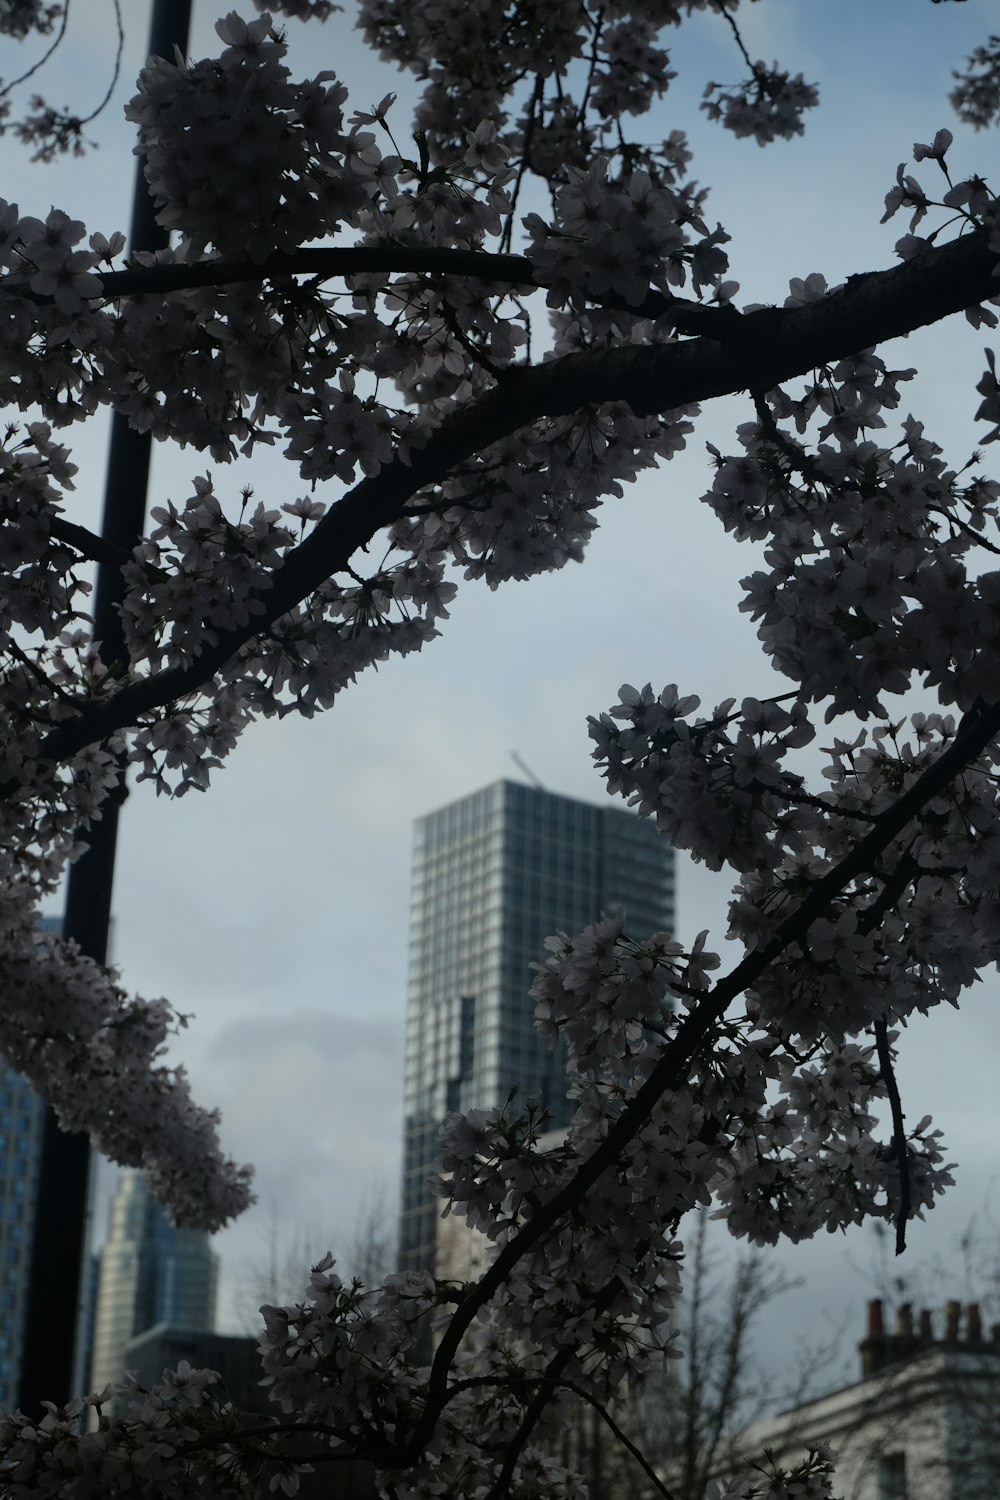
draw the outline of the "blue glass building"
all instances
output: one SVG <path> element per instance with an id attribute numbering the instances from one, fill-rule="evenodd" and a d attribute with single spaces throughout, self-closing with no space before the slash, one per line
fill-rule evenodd
<path id="1" fill-rule="evenodd" d="M 218 1263 L 207 1233 L 173 1227 L 161 1205 L 148 1191 L 139 1172 L 125 1171 L 109 1208 L 108 1237 L 101 1252 L 89 1390 L 120 1383 L 125 1365 L 125 1348 L 135 1336 L 160 1323 L 194 1331 L 211 1331 L 214 1326 Z"/>
<path id="2" fill-rule="evenodd" d="M 43 1128 L 46 1106 L 19 1074 L 5 1066 L 0 1066 L 0 1408 L 13 1409 L 19 1405 L 21 1364 L 32 1251 L 34 1220 Z M 44 917 L 38 923 L 42 931 L 58 934 L 62 926 L 60 917 Z"/>
<path id="3" fill-rule="evenodd" d="M 433 1193 L 438 1128 L 446 1113 L 501 1106 L 513 1085 L 539 1096 L 555 1129 L 568 1123 L 571 1111 L 562 1064 L 533 1026 L 532 964 L 545 958 L 544 938 L 560 930 L 575 932 L 622 906 L 637 937 L 673 929 L 673 854 L 652 823 L 614 805 L 601 807 L 503 780 L 416 821 L 412 872 L 409 984 L 405 1047 L 403 1188 L 400 1239 L 401 1265 L 407 1269 L 433 1269 L 440 1202 Z"/>
<path id="4" fill-rule="evenodd" d="M 31 1254 L 34 1207 L 45 1105 L 21 1076 L 5 1066 L 0 1069 L 0 1406 L 11 1410 L 18 1405 L 20 1371 Z"/>

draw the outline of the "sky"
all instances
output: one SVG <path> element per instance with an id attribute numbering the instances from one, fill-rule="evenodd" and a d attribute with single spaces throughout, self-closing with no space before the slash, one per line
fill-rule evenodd
<path id="1" fill-rule="evenodd" d="M 360 1218 L 396 1214 L 410 842 L 413 819 L 500 777 L 517 778 L 516 750 L 547 789 L 600 802 L 606 794 L 590 760 L 585 719 L 610 707 L 622 682 L 677 683 L 709 707 L 725 697 L 778 690 L 749 623 L 738 611 L 740 579 L 758 564 L 753 548 L 734 545 L 699 499 L 710 479 L 705 443 L 733 451 L 735 424 L 753 417 L 748 401 L 732 398 L 706 409 L 684 453 L 607 505 L 583 566 L 492 592 L 479 583 L 462 588 L 441 638 L 420 654 L 368 673 L 313 722 L 262 723 L 247 735 L 208 793 L 172 802 L 138 786 L 124 808 L 114 904 L 114 956 L 129 987 L 150 998 L 164 994 L 193 1018 L 178 1047 L 200 1102 L 221 1109 L 226 1150 L 257 1165 L 258 1205 L 216 1241 L 224 1262 L 222 1327 L 242 1332 L 247 1287 L 274 1246 L 348 1249 Z M 743 285 L 738 302 L 781 302 L 790 279 L 821 270 L 829 282 L 890 265 L 902 223 L 878 224 L 898 163 L 945 124 L 955 132 L 955 169 L 989 176 L 996 143 L 960 127 L 946 102 L 951 72 L 996 22 L 991 0 L 934 5 L 925 0 L 764 0 L 740 11 L 749 53 L 800 71 L 822 91 L 803 138 L 761 149 L 707 123 L 696 108 L 706 82 L 742 76 L 729 31 L 717 16 L 696 15 L 675 34 L 671 61 L 679 76 L 648 121 L 651 139 L 683 127 L 694 146 L 693 175 L 713 189 L 708 212 L 731 232 L 731 274 Z M 926 1224 L 912 1225 L 903 1278 L 933 1287 L 932 1306 L 966 1293 L 963 1238 L 984 1264 L 997 1240 L 989 1219 L 1000 1165 L 993 1094 L 1000 1043 L 996 976 L 989 976 L 958 1014 L 935 1015 L 903 1036 L 899 1071 L 905 1109 L 913 1120 L 932 1112 L 959 1167 L 957 1187 Z M 130 0 L 122 75 L 108 110 L 88 129 L 100 146 L 81 160 L 39 166 L 9 137 L 2 141 L 5 195 L 36 215 L 55 204 L 105 233 L 128 228 L 132 136 L 121 115 L 144 54 L 149 4 Z M 781 1266 L 802 1284 L 761 1315 L 761 1351 L 774 1368 L 790 1368 L 794 1349 L 843 1329 L 842 1351 L 863 1333 L 863 1303 L 901 1273 L 870 1228 L 781 1251 Z M 959 320 L 882 348 L 889 365 L 922 368 L 902 400 L 959 465 L 974 447 L 983 337 Z M 353 29 L 355 0 L 324 26 L 287 23 L 295 76 L 332 66 L 351 91 L 350 108 L 364 108 L 398 88 L 396 118 L 405 128 L 412 85 L 367 53 Z M 77 0 L 64 47 L 31 83 L 54 102 L 85 111 L 107 86 L 115 44 L 111 0 Z M 726 969 L 736 959 L 724 942 L 727 881 L 679 858 L 678 934 L 687 939 L 706 927 Z M 97 521 L 107 427 L 102 418 L 68 436 L 81 469 L 71 519 Z M 150 503 L 183 502 L 207 461 L 193 451 L 156 451 Z M 250 474 L 258 498 L 277 506 L 304 488 L 280 458 L 264 453 Z M 192 55 L 210 53 L 217 6 L 196 0 Z M 10 77 L 37 57 L 3 44 L 0 73 Z M 246 469 L 215 472 L 219 491 L 238 498 Z M 101 1172 L 97 1229 L 113 1176 Z"/>

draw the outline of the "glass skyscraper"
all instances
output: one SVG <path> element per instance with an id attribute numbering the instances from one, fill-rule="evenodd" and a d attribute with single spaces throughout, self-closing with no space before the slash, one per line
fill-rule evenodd
<path id="1" fill-rule="evenodd" d="M 96 1390 L 121 1382 L 127 1345 L 136 1335 L 162 1322 L 180 1330 L 211 1331 L 214 1325 L 218 1262 L 206 1232 L 173 1227 L 160 1203 L 152 1197 L 138 1171 L 124 1172 L 109 1209 L 108 1237 L 101 1253 L 90 1382 L 89 1389 Z"/>
<path id="2" fill-rule="evenodd" d="M 538 1096 L 551 1115 L 552 1129 L 567 1125 L 571 1114 L 562 1062 L 533 1027 L 532 964 L 545 959 L 544 938 L 558 931 L 577 932 L 604 914 L 625 907 L 629 931 L 638 937 L 673 929 L 673 859 L 671 847 L 652 825 L 620 807 L 601 807 L 503 780 L 416 821 L 414 841 L 404 1095 L 404 1157 L 400 1255 L 404 1269 L 434 1269 L 436 1228 L 441 1206 L 431 1186 L 437 1155 L 437 1131 L 446 1113 L 501 1106 L 513 1085 Z"/>
<path id="3" fill-rule="evenodd" d="M 21 1366 L 31 1262 L 38 1177 L 46 1106 L 21 1075 L 0 1064 L 0 1407 L 11 1411 L 19 1405 Z M 57 917 L 40 918 L 38 930 L 59 935 L 62 920 Z"/>
<path id="4" fill-rule="evenodd" d="M 4 1066 L 0 1070 L 0 1407 L 11 1410 L 18 1406 L 21 1362 L 32 1240 L 35 1199 L 45 1105 L 19 1074 Z"/>

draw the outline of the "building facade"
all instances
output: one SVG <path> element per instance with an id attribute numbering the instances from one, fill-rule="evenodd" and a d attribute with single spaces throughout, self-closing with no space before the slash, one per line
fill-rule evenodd
<path id="1" fill-rule="evenodd" d="M 532 965 L 546 958 L 545 938 L 560 930 L 573 933 L 623 906 L 636 937 L 671 930 L 673 918 L 673 851 L 651 824 L 618 807 L 601 807 L 503 780 L 416 821 L 414 839 L 404 1093 L 404 1165 L 400 1243 L 401 1265 L 407 1269 L 433 1269 L 440 1204 L 432 1189 L 439 1127 L 447 1113 L 502 1106 L 512 1087 L 539 1097 L 555 1130 L 568 1124 L 572 1113 L 562 1061 L 533 1027 Z"/>
<path id="2" fill-rule="evenodd" d="M 19 1403 L 20 1372 L 32 1246 L 35 1196 L 38 1176 L 45 1105 L 20 1075 L 6 1067 L 0 1069 L 0 1407 L 13 1410 Z"/>
<path id="3" fill-rule="evenodd" d="M 43 1100 L 34 1093 L 24 1078 L 8 1067 L 0 1066 L 0 1408 L 13 1409 L 19 1405 L 21 1364 L 30 1274 L 37 1189 L 46 1106 Z M 39 930 L 58 935 L 61 929 L 61 918 L 50 916 L 39 919 Z"/>
<path id="4" fill-rule="evenodd" d="M 263 1374 L 257 1338 L 219 1334 L 201 1329 L 178 1328 L 163 1322 L 148 1328 L 129 1341 L 125 1351 L 125 1368 L 134 1373 L 140 1385 L 147 1389 L 161 1384 L 165 1369 L 176 1369 L 183 1360 L 196 1369 L 210 1369 L 221 1377 L 215 1390 L 242 1412 L 259 1415 L 275 1412 L 262 1385 Z M 118 1397 L 112 1405 L 112 1414 L 121 1414 L 128 1410 L 128 1397 Z"/>
<path id="5" fill-rule="evenodd" d="M 109 1208 L 108 1236 L 100 1258 L 89 1389 L 96 1390 L 120 1383 L 126 1364 L 126 1348 L 135 1336 L 162 1322 L 177 1328 L 210 1332 L 214 1326 L 218 1262 L 206 1233 L 172 1226 L 162 1206 L 152 1197 L 137 1170 L 124 1173 Z"/>
<path id="6" fill-rule="evenodd" d="M 804 1457 L 811 1446 L 826 1445 L 835 1453 L 834 1493 L 842 1500 L 994 1500 L 1000 1492 L 1000 1326 L 984 1334 L 978 1305 L 949 1302 L 939 1322 L 928 1309 L 915 1320 L 908 1304 L 898 1310 L 893 1333 L 884 1328 L 882 1302 L 870 1302 L 868 1335 L 860 1345 L 862 1378 L 856 1383 L 750 1427 L 733 1440 L 717 1470 L 717 1478 L 768 1453 L 786 1470 Z"/>
<path id="7" fill-rule="evenodd" d="M 164 1369 L 175 1369 L 184 1359 L 194 1368 L 213 1370 L 220 1378 L 211 1391 L 237 1409 L 245 1426 L 258 1426 L 260 1416 L 288 1417 L 269 1400 L 268 1387 L 264 1385 L 258 1340 L 250 1337 L 231 1336 L 159 1324 L 134 1338 L 126 1348 L 126 1365 L 144 1389 L 162 1384 Z M 360 1460 L 341 1460 L 335 1465 L 336 1481 L 332 1487 L 328 1466 L 321 1463 L 300 1475 L 297 1497 L 304 1500 L 366 1500 L 377 1500 L 373 1466 Z M 269 1470 L 265 1459 L 253 1494 L 267 1495 L 269 1475 L 278 1476 L 277 1468 Z M 128 1411 L 128 1398 L 117 1398 L 111 1409 L 114 1416 Z M 315 1450 L 316 1443 L 306 1435 L 299 1441 L 307 1450 Z"/>

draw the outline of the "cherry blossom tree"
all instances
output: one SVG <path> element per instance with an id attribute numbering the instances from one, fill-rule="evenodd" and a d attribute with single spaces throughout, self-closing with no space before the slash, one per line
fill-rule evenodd
<path id="1" fill-rule="evenodd" d="M 158 794 L 204 790 L 255 718 L 322 711 L 366 668 L 431 642 L 461 579 L 500 585 L 581 560 L 602 500 L 684 448 L 706 401 L 746 391 L 748 413 L 703 497 L 735 539 L 762 543 L 765 564 L 746 579 L 744 606 L 783 685 L 770 700 L 731 698 L 708 710 L 682 688 L 627 687 L 590 729 L 605 781 L 693 857 L 734 876 L 730 931 L 744 956 L 723 976 L 705 935 L 633 933 L 624 913 L 552 941 L 534 985 L 539 1027 L 566 1048 L 577 1115 L 564 1145 L 542 1150 L 543 1119 L 529 1106 L 451 1117 L 442 1128 L 442 1195 L 491 1244 L 488 1270 L 468 1285 L 397 1273 L 369 1289 L 320 1262 L 300 1305 L 267 1308 L 260 1350 L 275 1417 L 242 1426 L 209 1373 L 181 1368 L 131 1409 L 81 1436 L 74 1407 L 2 1421 L 3 1488 L 10 1496 L 294 1492 L 301 1470 L 365 1459 L 390 1500 L 581 1496 L 586 1480 L 560 1461 L 559 1430 L 583 1402 L 628 1446 L 609 1409 L 664 1343 L 680 1284 L 684 1216 L 712 1200 L 734 1234 L 762 1246 L 875 1217 L 904 1230 L 951 1181 L 931 1120 L 907 1126 L 892 1067 L 898 1026 L 959 993 L 1000 956 L 998 485 L 971 463 L 949 461 L 917 416 L 894 416 L 911 369 L 890 369 L 876 351 L 888 339 L 955 315 L 995 328 L 1000 221 L 984 179 L 952 164 L 944 128 L 887 179 L 885 220 L 904 214 L 897 264 L 830 286 L 816 273 L 793 276 L 783 307 L 743 305 L 681 130 L 651 146 L 640 122 L 670 84 L 669 31 L 704 10 L 730 35 L 743 83 L 706 86 L 707 116 L 761 146 L 802 132 L 817 89 L 746 50 L 735 0 L 362 1 L 360 19 L 370 44 L 424 86 L 412 137 L 386 98 L 351 114 L 346 85 L 329 73 L 294 82 L 276 18 L 226 16 L 212 59 L 149 59 L 129 109 L 170 249 L 124 259 L 120 232 L 0 203 L 0 389 L 21 416 L 0 449 L 3 582 L 0 894 L 1 1051 L 59 1110 L 119 1162 L 142 1165 L 180 1222 L 217 1228 L 250 1201 L 249 1171 L 221 1157 L 214 1126 L 162 1052 L 177 1015 L 165 1001 L 144 1002 L 70 944 L 36 936 L 36 915 L 115 783 L 121 755 Z M 104 407 L 218 465 L 279 442 L 296 478 L 272 508 L 199 473 L 185 503 L 155 507 L 149 534 L 122 548 L 72 520 L 73 463 L 62 432 Z M 124 657 L 105 662 L 89 628 L 87 565 L 121 570 Z M 1000 75 L 993 37 L 958 76 L 953 103 L 976 125 L 996 118 Z M 828 1494 L 831 1458 L 817 1451 L 792 1475 L 761 1471 L 733 1482 L 726 1495 Z M 1000 390 L 992 350 L 976 393 L 984 443 L 1000 436 Z M 0 24 L 15 35 L 57 23 L 50 5 L 0 5 Z M 826 734 L 824 782 L 810 785 L 797 752 Z M 440 1321 L 432 1364 L 417 1363 L 426 1318 Z M 286 0 L 287 14 L 325 18 L 325 0 Z M 655 1492 L 669 1492 L 646 1458 L 628 1447 Z"/>

